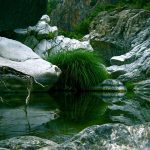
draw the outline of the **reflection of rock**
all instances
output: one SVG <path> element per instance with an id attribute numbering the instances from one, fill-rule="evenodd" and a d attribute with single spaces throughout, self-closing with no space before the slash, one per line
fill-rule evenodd
<path id="1" fill-rule="evenodd" d="M 3 97 L 3 101 L 2 103 L 0 99 L 0 140 L 7 138 L 30 134 L 30 135 L 34 133 L 41 132 L 44 130 L 39 127 L 58 118 L 59 116 L 59 111 L 57 107 L 57 106 L 53 100 L 49 95 L 44 93 L 42 94 L 31 94 L 31 96 L 29 104 L 27 108 L 25 110 L 25 104 L 26 94 L 21 93 L 17 94 L 11 93 L 10 94 L 6 93 L 1 95 Z"/>
<path id="2" fill-rule="evenodd" d="M 138 95 L 141 99 L 146 100 L 150 102 L 150 80 L 149 79 L 141 82 L 136 83 L 134 89 L 134 93 L 135 91 L 136 95 Z"/>
<path id="3" fill-rule="evenodd" d="M 149 149 L 150 145 L 149 136 L 150 138 L 150 127 L 149 122 L 148 124 L 133 126 L 127 126 L 120 124 L 108 124 L 100 126 L 99 125 L 95 125 L 87 128 L 79 133 L 69 140 L 57 146 L 47 148 L 46 150 L 65 150 L 69 149 L 76 150 L 97 150 L 101 149 L 108 150 L 123 150 L 127 149 L 138 150 L 145 149 L 143 150 Z M 43 150 L 45 149 L 41 149 L 39 150 Z"/>
<path id="4" fill-rule="evenodd" d="M 104 92 L 106 93 L 103 92 L 99 94 L 99 95 L 104 102 L 108 103 L 112 103 L 121 102 L 123 98 L 125 95 L 125 93 L 121 92 L 123 93 L 119 92 L 120 93 L 116 92 Z"/>
<path id="5" fill-rule="evenodd" d="M 54 142 L 49 140 L 43 139 L 33 136 L 23 136 L 21 137 L 16 137 L 6 140 L 0 141 L 0 147 L 7 148 L 12 150 L 16 150 L 20 149 L 23 150 L 27 150 L 31 149 L 36 150 L 42 147 L 47 146 L 54 146 L 58 145 Z"/>
<path id="6" fill-rule="evenodd" d="M 144 94 L 141 95 L 143 96 L 135 95 L 131 96 L 133 97 L 124 96 L 120 102 L 118 102 L 111 104 L 108 108 L 109 119 L 110 118 L 113 122 L 118 122 L 130 125 L 134 124 L 138 124 L 141 123 L 150 122 L 150 114 L 149 116 L 150 110 L 150 102 Z M 110 112 L 112 113 L 109 114 L 109 112 Z"/>
<path id="7" fill-rule="evenodd" d="M 0 37 L 0 67 L 1 67 L 5 66 L 13 69 L 17 71 L 33 77 L 39 82 L 44 85 L 47 86 L 45 85 L 51 86 L 57 79 L 60 73 L 60 69 L 54 65 L 41 59 L 38 55 L 34 53 L 31 49 L 24 45 L 19 42 L 12 40 L 6 38 Z M 0 84 L 1 93 L 4 89 L 5 92 L 10 89 L 10 90 L 14 91 L 13 90 L 18 91 L 25 90 L 26 87 L 24 81 L 25 79 L 20 78 L 13 74 L 4 75 L 6 74 L 2 75 L 1 76 L 1 80 L 2 84 Z"/>
<path id="8" fill-rule="evenodd" d="M 48 23 L 50 20 L 50 18 L 46 15 L 44 15 L 41 19 L 36 26 L 30 27 L 25 30 L 26 29 L 19 29 L 15 30 L 16 33 L 19 38 L 18 40 L 20 40 L 26 45 L 33 49 L 38 55 L 45 58 L 46 57 L 51 54 L 57 53 L 57 52 L 62 51 L 75 50 L 73 49 L 84 48 L 89 50 L 93 50 L 89 42 L 89 41 L 82 42 L 75 39 L 65 38 L 67 37 L 61 36 L 56 36 L 58 35 L 58 31 L 57 27 L 53 26 L 55 27 L 50 26 Z"/>
<path id="9" fill-rule="evenodd" d="M 144 91 L 150 91 L 150 79 L 140 82 L 136 83 L 135 86 L 134 90 L 137 91 L 141 92 Z"/>
<path id="10" fill-rule="evenodd" d="M 98 86 L 93 88 L 93 90 L 97 91 L 101 90 L 99 91 L 111 91 L 122 92 L 126 91 L 126 90 L 125 86 L 118 80 L 108 79 L 104 81 Z"/>

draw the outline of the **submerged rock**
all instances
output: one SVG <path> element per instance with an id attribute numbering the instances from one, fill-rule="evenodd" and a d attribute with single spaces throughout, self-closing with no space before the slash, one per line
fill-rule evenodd
<path id="1" fill-rule="evenodd" d="M 20 40 L 21 38 L 21 42 L 33 49 L 33 51 L 43 58 L 47 57 L 51 54 L 54 54 L 61 51 L 65 51 L 74 50 L 80 48 L 86 49 L 89 50 L 93 50 L 92 46 L 90 45 L 89 41 L 85 41 L 81 42 L 81 41 L 75 39 L 71 39 L 63 36 L 58 36 L 58 28 L 55 26 L 53 27 L 49 25 L 50 18 L 46 15 L 43 15 L 41 19 L 36 26 L 30 27 L 29 27 L 25 30 L 26 29 L 21 29 L 15 30 L 15 32 L 17 35 L 17 37 L 21 37 L 17 40 Z"/>
<path id="2" fill-rule="evenodd" d="M 6 67 L 11 68 L 17 71 L 21 74 L 21 73 L 25 75 L 33 77 L 36 81 L 48 87 L 52 86 L 56 81 L 61 72 L 59 68 L 56 66 L 44 60 L 43 60 L 28 47 L 24 45 L 19 42 L 9 39 L 2 37 L 0 37 L 0 67 Z M 25 82 L 26 79 L 18 77 L 16 74 L 12 73 L 5 74 L 5 71 L 4 74 L 1 74 L 1 79 L 0 90 L 1 92 L 12 91 L 18 91 L 25 90 L 26 86 L 24 85 L 28 83 Z M 34 86 L 35 89 L 34 90 L 38 89 L 39 87 Z M 45 89 L 40 87 L 40 90 Z"/>
<path id="3" fill-rule="evenodd" d="M 0 141 L 0 147 L 5 148 L 7 148 L 13 150 L 19 150 L 17 149 L 26 150 L 30 150 L 28 149 L 36 150 L 42 147 L 47 146 L 54 146 L 58 145 L 54 142 L 46 139 L 42 139 L 34 136 L 23 136 L 19 137 L 15 137 L 10 139 L 5 139 L 7 140 Z"/>

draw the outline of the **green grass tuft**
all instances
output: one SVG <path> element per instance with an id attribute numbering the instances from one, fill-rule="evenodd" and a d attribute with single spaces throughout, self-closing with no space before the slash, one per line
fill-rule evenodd
<path id="1" fill-rule="evenodd" d="M 55 88 L 59 89 L 78 90 L 83 90 L 91 87 L 96 85 L 104 80 L 108 78 L 108 74 L 104 66 L 100 63 L 100 59 L 95 53 L 88 51 L 84 49 L 77 49 L 77 50 L 65 52 L 61 52 L 51 56 L 48 59 L 48 61 L 58 66 L 62 71 L 62 73 L 57 83 Z"/>

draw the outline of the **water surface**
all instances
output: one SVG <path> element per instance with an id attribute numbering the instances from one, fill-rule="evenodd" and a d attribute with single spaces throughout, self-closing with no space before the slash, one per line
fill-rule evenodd
<path id="1" fill-rule="evenodd" d="M 59 143 L 63 142 L 86 127 L 96 124 L 103 124 L 108 123 L 117 122 L 129 125 L 145 123 L 150 121 L 150 96 L 149 92 L 143 92 L 136 95 L 132 93 L 65 93 L 61 92 L 52 94 L 42 93 L 36 93 L 32 94 L 29 104 L 26 108 L 25 104 L 26 94 L 2 94 L 3 100 L 0 100 L 0 140 L 17 136 L 26 135 L 33 135 L 38 136 L 44 138 L 50 139 Z"/>

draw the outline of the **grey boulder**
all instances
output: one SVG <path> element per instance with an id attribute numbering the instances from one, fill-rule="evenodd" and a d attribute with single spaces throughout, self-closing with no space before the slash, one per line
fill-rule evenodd
<path id="1" fill-rule="evenodd" d="M 15 137 L 13 138 L 0 141 L 0 147 L 4 147 L 3 148 L 2 150 L 6 148 L 13 150 L 19 150 L 17 149 L 26 150 L 30 150 L 28 149 L 37 150 L 39 148 L 46 146 L 54 146 L 58 145 L 54 142 L 46 139 L 39 138 L 34 136 L 23 136 L 19 137 Z"/>

